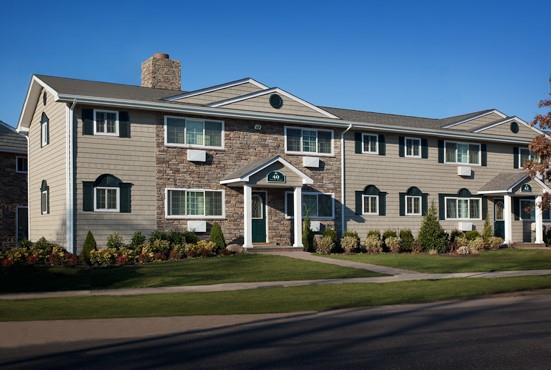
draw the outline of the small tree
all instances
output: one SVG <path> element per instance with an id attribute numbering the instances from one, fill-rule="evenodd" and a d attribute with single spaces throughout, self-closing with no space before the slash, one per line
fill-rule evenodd
<path id="1" fill-rule="evenodd" d="M 303 221 L 303 232 L 302 239 L 303 247 L 304 251 L 310 252 L 314 252 L 315 248 L 314 247 L 314 235 L 310 228 L 311 224 L 309 218 L 305 218 Z"/>
<path id="2" fill-rule="evenodd" d="M 97 249 L 97 245 L 94 237 L 90 230 L 88 232 L 85 239 L 81 253 L 80 258 L 82 262 L 87 264 L 90 265 L 90 252 L 92 251 L 96 251 Z"/>
<path id="3" fill-rule="evenodd" d="M 218 223 L 213 223 L 210 233 L 210 241 L 214 243 L 216 247 L 217 250 L 219 251 L 223 250 L 226 246 L 226 244 L 222 229 Z"/>
<path id="4" fill-rule="evenodd" d="M 436 209 L 433 202 L 427 213 L 423 219 L 418 238 L 419 241 L 424 250 L 436 250 L 440 253 L 446 252 L 448 248 L 448 235 L 442 228 L 436 215 Z"/>
<path id="5" fill-rule="evenodd" d="M 488 216 L 487 215 L 484 225 L 482 235 L 483 240 L 486 242 L 490 241 L 489 240 L 493 235 L 493 230 Z"/>

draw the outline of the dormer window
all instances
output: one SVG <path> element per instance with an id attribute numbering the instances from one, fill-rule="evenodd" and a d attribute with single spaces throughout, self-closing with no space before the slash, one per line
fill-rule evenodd
<path id="1" fill-rule="evenodd" d="M 94 135 L 104 135 L 119 136 L 119 122 L 118 111 L 94 110 Z"/>

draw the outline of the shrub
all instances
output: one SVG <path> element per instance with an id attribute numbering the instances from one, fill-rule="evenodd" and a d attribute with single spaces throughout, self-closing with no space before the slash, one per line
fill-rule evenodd
<path id="1" fill-rule="evenodd" d="M 419 253 L 423 252 L 423 249 L 424 251 L 422 244 L 418 241 L 420 240 L 415 240 L 412 245 L 412 250 L 411 248 L 412 253 L 418 254 Z"/>
<path id="2" fill-rule="evenodd" d="M 218 251 L 223 251 L 226 246 L 226 244 L 223 232 L 219 224 L 215 222 L 212 226 L 210 233 L 210 241 L 214 243 L 215 246 Z"/>
<path id="3" fill-rule="evenodd" d="M 105 266 L 109 266 L 115 264 L 118 253 L 117 249 L 111 248 L 102 248 L 102 249 L 90 251 L 90 261 L 92 265 Z"/>
<path id="4" fill-rule="evenodd" d="M 148 262 L 167 260 L 170 250 L 170 244 L 168 240 L 157 239 L 152 241 L 144 243 L 141 249 L 139 257 L 139 261 L 143 263 Z"/>
<path id="5" fill-rule="evenodd" d="M 168 235 L 165 231 L 159 230 L 155 230 L 150 234 L 149 241 L 152 242 L 156 240 L 168 240 Z"/>
<path id="6" fill-rule="evenodd" d="M 91 259 L 90 253 L 93 251 L 97 251 L 97 245 L 94 237 L 90 230 L 89 232 L 88 230 L 83 246 L 80 256 L 81 261 L 89 265 L 91 264 Z"/>
<path id="7" fill-rule="evenodd" d="M 380 239 L 381 239 L 381 234 L 379 230 L 369 230 L 367 234 L 367 238 L 368 237 L 372 236 L 377 238 Z"/>
<path id="8" fill-rule="evenodd" d="M 184 244 L 186 242 L 184 233 L 173 230 L 168 233 L 167 234 L 167 239 L 171 245 Z"/>
<path id="9" fill-rule="evenodd" d="M 116 232 L 114 233 L 109 235 L 107 239 L 106 246 L 109 248 L 119 249 L 125 246 L 122 237 Z"/>
<path id="10" fill-rule="evenodd" d="M 384 231 L 382 239 L 385 240 L 390 237 L 396 237 L 398 236 L 395 230 L 388 229 Z"/>
<path id="11" fill-rule="evenodd" d="M 309 252 L 313 252 L 314 250 L 314 242 L 313 244 L 314 235 L 310 228 L 311 224 L 309 218 L 305 218 L 303 221 L 303 232 L 302 239 L 303 247 L 304 251 Z"/>
<path id="12" fill-rule="evenodd" d="M 504 241 L 502 238 L 493 236 L 486 241 L 487 248 L 491 250 L 496 250 L 500 248 Z"/>
<path id="13" fill-rule="evenodd" d="M 316 252 L 322 254 L 330 254 L 334 247 L 335 247 L 335 243 L 330 235 L 326 235 L 316 241 Z"/>
<path id="14" fill-rule="evenodd" d="M 463 232 L 460 231 L 456 229 L 455 229 L 451 231 L 450 236 L 450 243 L 454 243 L 458 237 L 460 237 L 464 235 Z"/>
<path id="15" fill-rule="evenodd" d="M 136 250 L 128 247 L 123 247 L 116 250 L 116 254 L 115 263 L 117 265 L 121 265 L 134 264 L 136 261 L 137 257 Z"/>
<path id="16" fill-rule="evenodd" d="M 457 254 L 460 255 L 468 255 L 470 254 L 470 250 L 468 246 L 460 246 L 456 251 Z"/>
<path id="17" fill-rule="evenodd" d="M 493 230 L 490 222 L 489 217 L 486 217 L 484 225 L 482 234 L 482 238 L 487 242 L 492 236 L 493 238 Z"/>
<path id="18" fill-rule="evenodd" d="M 352 253 L 356 251 L 359 247 L 359 239 L 356 233 L 356 235 L 345 233 L 345 234 L 341 240 L 341 247 L 344 251 L 346 253 Z"/>
<path id="19" fill-rule="evenodd" d="M 469 241 L 468 246 L 471 252 L 475 251 L 478 252 L 482 250 L 484 250 L 486 244 L 482 237 L 479 237 L 475 239 Z M 474 254 L 476 253 L 471 253 Z"/>
<path id="20" fill-rule="evenodd" d="M 382 253 L 383 251 L 383 245 L 382 247 L 383 242 L 379 239 L 378 239 L 376 235 L 371 235 L 366 238 L 365 243 L 366 251 L 369 253 Z"/>
<path id="21" fill-rule="evenodd" d="M 385 244 L 389 250 L 393 253 L 399 253 L 400 251 L 400 240 L 398 237 L 394 236 L 390 236 L 385 239 Z"/>
<path id="22" fill-rule="evenodd" d="M 400 242 L 400 250 L 403 252 L 410 252 L 412 249 L 414 241 L 415 240 L 413 235 L 410 229 L 402 229 L 399 234 Z"/>
<path id="23" fill-rule="evenodd" d="M 177 260 L 184 259 L 186 256 L 185 244 L 175 244 L 177 245 L 173 245 L 169 255 L 169 259 L 173 260 Z"/>
<path id="24" fill-rule="evenodd" d="M 138 249 L 140 247 L 146 242 L 146 237 L 142 234 L 143 233 L 138 231 L 133 234 L 133 235 L 129 246 L 134 249 Z"/>
<path id="25" fill-rule="evenodd" d="M 544 235 L 544 242 L 547 244 L 551 244 L 551 227 L 548 227 Z"/>
<path id="26" fill-rule="evenodd" d="M 29 249 L 33 247 L 33 243 L 29 240 L 22 240 L 18 242 L 18 246 L 22 248 L 26 248 Z"/>
<path id="27" fill-rule="evenodd" d="M 481 236 L 479 232 L 475 230 L 471 230 L 464 233 L 465 237 L 469 240 L 474 240 L 481 237 Z"/>
<path id="28" fill-rule="evenodd" d="M 195 244 L 199 242 L 199 239 L 197 235 L 192 231 L 185 231 L 183 234 L 185 239 L 185 243 L 190 243 Z"/>
<path id="29" fill-rule="evenodd" d="M 439 253 L 445 253 L 448 248 L 448 236 L 442 228 L 436 216 L 436 210 L 434 204 L 432 204 L 424 218 L 421 226 L 418 239 L 423 248 L 426 250 L 436 249 Z"/>
<path id="30" fill-rule="evenodd" d="M 432 256 L 437 255 L 438 255 L 438 250 L 436 249 L 429 249 L 428 254 Z"/>
<path id="31" fill-rule="evenodd" d="M 185 248 L 185 254 L 189 257 L 207 257 L 215 254 L 216 247 L 213 242 L 204 240 L 200 240 L 197 244 L 186 244 L 184 250 Z"/>
<path id="32" fill-rule="evenodd" d="M 337 233 L 335 229 L 331 227 L 327 227 L 324 231 L 323 233 L 323 237 L 329 237 L 333 243 L 335 246 L 338 240 L 337 235 Z"/>
<path id="33" fill-rule="evenodd" d="M 469 245 L 470 240 L 464 235 L 462 235 L 456 238 L 454 243 L 455 243 L 457 248 L 464 247 L 468 247 Z"/>

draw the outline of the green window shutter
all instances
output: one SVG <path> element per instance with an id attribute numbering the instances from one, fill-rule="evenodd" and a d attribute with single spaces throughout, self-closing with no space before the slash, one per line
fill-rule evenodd
<path id="1" fill-rule="evenodd" d="M 399 212 L 400 216 L 405 216 L 405 198 L 406 194 L 404 193 L 399 193 Z"/>
<path id="2" fill-rule="evenodd" d="M 42 149 L 43 145 L 43 136 L 42 123 L 41 121 L 40 128 L 40 146 Z"/>
<path id="3" fill-rule="evenodd" d="M 379 134 L 378 137 L 378 141 L 379 155 L 386 155 L 386 148 L 385 137 L 383 134 Z"/>
<path id="4" fill-rule="evenodd" d="M 49 214 L 50 214 L 50 196 L 51 198 L 50 190 L 49 186 L 45 189 L 47 189 L 47 203 L 46 208 L 47 206 L 46 213 Z"/>
<path id="5" fill-rule="evenodd" d="M 444 141 L 442 140 L 438 140 L 438 162 L 440 163 L 444 163 Z"/>
<path id="6" fill-rule="evenodd" d="M 422 196 L 422 206 L 421 211 L 422 209 L 422 214 L 424 217 L 427 213 L 428 207 L 428 193 L 423 193 Z"/>
<path id="7" fill-rule="evenodd" d="M 94 183 L 92 182 L 83 182 L 83 211 L 93 211 L 94 209 Z"/>
<path id="8" fill-rule="evenodd" d="M 481 165 L 483 166 L 487 166 L 487 144 L 481 144 Z"/>
<path id="9" fill-rule="evenodd" d="M 292 193 L 287 192 L 285 193 L 286 205 L 287 205 L 286 210 L 287 214 L 286 212 L 287 217 L 293 217 L 294 215 L 294 194 Z"/>
<path id="10" fill-rule="evenodd" d="M 361 215 L 362 213 L 362 198 L 363 192 L 361 191 L 355 191 L 355 212 L 357 215 Z"/>
<path id="11" fill-rule="evenodd" d="M 439 194 L 439 219 L 441 220 L 445 220 L 445 194 Z"/>
<path id="12" fill-rule="evenodd" d="M 405 147 L 405 140 L 403 136 L 399 136 L 399 157 L 404 157 Z"/>
<path id="13" fill-rule="evenodd" d="M 355 153 L 359 154 L 362 153 L 362 134 L 361 132 L 357 132 L 354 134 L 355 142 Z"/>
<path id="14" fill-rule="evenodd" d="M 518 169 L 519 167 L 519 149 L 518 147 L 514 147 L 513 150 L 513 159 L 514 163 L 513 164 L 513 168 Z"/>
<path id="15" fill-rule="evenodd" d="M 82 109 L 83 132 L 83 135 L 94 135 L 93 109 Z"/>
<path id="16" fill-rule="evenodd" d="M 379 215 L 381 216 L 385 216 L 386 214 L 386 193 L 381 192 L 380 194 L 379 192 Z"/>
<path id="17" fill-rule="evenodd" d="M 131 190 L 132 184 L 128 183 L 120 183 L 119 187 L 120 191 L 120 208 L 119 208 L 121 213 L 131 213 Z"/>
<path id="18" fill-rule="evenodd" d="M 513 198 L 512 201 L 514 218 L 515 220 L 519 220 L 520 219 L 519 214 L 520 216 L 520 199 L 522 198 Z"/>
<path id="19" fill-rule="evenodd" d="M 129 117 L 129 113 L 126 111 L 120 111 L 119 114 L 119 137 L 125 138 L 129 138 L 131 137 L 131 133 L 130 126 L 131 128 Z"/>
<path id="20" fill-rule="evenodd" d="M 481 215 L 483 220 L 485 220 L 487 218 L 488 214 L 488 201 L 487 197 L 483 196 L 482 199 L 481 204 L 482 202 L 482 215 Z"/>
<path id="21" fill-rule="evenodd" d="M 427 159 L 428 157 L 428 142 L 426 138 L 422 138 L 421 141 L 421 152 L 422 158 Z"/>

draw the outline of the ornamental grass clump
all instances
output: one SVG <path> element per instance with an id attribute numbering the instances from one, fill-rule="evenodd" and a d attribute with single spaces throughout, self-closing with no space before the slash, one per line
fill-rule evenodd
<path id="1" fill-rule="evenodd" d="M 471 254 L 476 254 L 481 251 L 485 249 L 486 243 L 482 237 L 477 238 L 469 241 L 468 246 L 471 252 Z"/>
<path id="2" fill-rule="evenodd" d="M 364 244 L 366 249 L 367 253 L 375 254 L 384 252 L 383 251 L 383 242 L 375 235 L 369 235 L 365 240 Z"/>
<path id="3" fill-rule="evenodd" d="M 490 250 L 496 250 L 500 248 L 503 245 L 504 241 L 501 237 L 497 237 L 493 236 L 486 241 L 486 247 Z"/>
<path id="4" fill-rule="evenodd" d="M 106 245 L 108 248 L 119 249 L 125 246 L 122 236 L 116 232 L 109 235 L 106 242 Z"/>
<path id="5" fill-rule="evenodd" d="M 400 238 L 399 238 L 395 236 L 390 236 L 385 239 L 385 244 L 391 253 L 399 253 L 401 248 L 400 242 Z"/>
<path id="6" fill-rule="evenodd" d="M 347 232 L 346 231 L 340 241 L 341 247 L 345 253 L 353 253 L 358 251 L 360 244 L 360 239 L 357 233 L 348 231 Z"/>
<path id="7" fill-rule="evenodd" d="M 316 252 L 320 254 L 330 254 L 334 248 L 335 244 L 331 236 L 329 234 L 315 240 L 316 248 Z"/>

